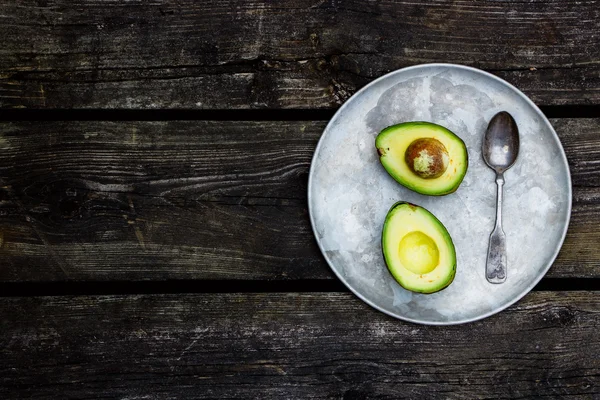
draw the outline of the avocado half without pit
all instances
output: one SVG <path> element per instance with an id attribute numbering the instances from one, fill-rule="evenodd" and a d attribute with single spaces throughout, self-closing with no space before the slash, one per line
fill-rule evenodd
<path id="1" fill-rule="evenodd" d="M 394 278 L 401 286 L 410 291 L 429 294 L 440 291 L 452 283 L 456 270 L 456 254 L 454 245 L 448 232 L 444 226 L 434 215 L 424 208 L 405 202 L 398 202 L 391 208 L 386 217 L 383 229 L 382 240 L 382 247 L 385 261 L 390 272 Z"/>
<path id="2" fill-rule="evenodd" d="M 387 172 L 398 182 L 404 186 L 416 192 L 427 195 L 444 195 L 454 192 L 460 185 L 466 173 L 468 165 L 468 153 L 464 142 L 456 135 L 445 127 L 436 124 L 425 122 L 408 122 L 391 126 L 380 132 L 376 139 L 376 145 L 380 160 Z"/>

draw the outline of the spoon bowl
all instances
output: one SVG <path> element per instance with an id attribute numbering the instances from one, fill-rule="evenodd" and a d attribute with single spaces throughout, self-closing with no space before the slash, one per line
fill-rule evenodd
<path id="1" fill-rule="evenodd" d="M 519 150 L 519 133 L 517 125 L 513 117 L 507 112 L 503 111 L 496 114 L 491 120 L 489 124 L 483 141 L 482 150 L 483 158 L 487 165 L 498 173 L 502 173 L 511 167 L 515 162 L 517 158 Z"/>

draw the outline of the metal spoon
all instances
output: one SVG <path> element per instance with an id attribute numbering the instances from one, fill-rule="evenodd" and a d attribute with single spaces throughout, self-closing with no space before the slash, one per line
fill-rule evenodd
<path id="1" fill-rule="evenodd" d="M 495 226 L 490 236 L 486 267 L 486 278 L 491 283 L 502 283 L 506 281 L 507 271 L 506 240 L 502 225 L 502 203 L 504 179 L 503 173 L 515 163 L 519 150 L 519 136 L 517 124 L 512 116 L 504 111 L 497 114 L 491 119 L 484 137 L 482 148 L 483 158 L 487 165 L 496 172 L 497 194 L 497 209 Z"/>

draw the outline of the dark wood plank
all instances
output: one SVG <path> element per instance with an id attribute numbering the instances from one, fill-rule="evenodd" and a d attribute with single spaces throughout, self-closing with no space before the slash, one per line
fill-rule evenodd
<path id="1" fill-rule="evenodd" d="M 3 225 L 4 245 L 1 250 L 8 265 L 0 270 L 1 280 L 105 279 L 109 280 L 195 278 L 218 278 L 284 279 L 331 277 L 314 242 L 307 214 L 305 196 L 308 167 L 324 123 L 263 122 L 221 122 L 77 123 L 17 123 L 6 125 L 3 134 L 5 157 L 0 162 L 0 176 L 8 187 L 4 189 Z"/>
<path id="2" fill-rule="evenodd" d="M 414 325 L 393 319 L 372 309 L 350 294 L 237 294 L 14 298 L 0 298 L 0 355 L 0 396 L 4 399 L 29 398 L 54 398 L 58 392 L 62 398 L 172 399 L 177 398 L 301 398 L 346 399 L 371 398 L 484 399 L 548 397 L 593 399 L 600 395 L 600 342 L 597 333 L 600 328 L 600 297 L 592 292 L 535 292 L 509 309 L 485 320 L 461 326 L 433 327 Z"/>
<path id="3" fill-rule="evenodd" d="M 552 119 L 552 123 L 559 135 L 569 161 L 573 184 L 573 209 L 568 233 L 563 247 L 549 275 L 553 276 L 558 272 L 555 267 L 560 266 L 561 270 L 559 276 L 574 276 L 576 271 L 582 272 L 581 276 L 592 277 L 600 277 L 600 258 L 595 255 L 600 241 L 600 236 L 597 231 L 600 224 L 600 164 L 600 119 Z"/>
<path id="4" fill-rule="evenodd" d="M 0 3 L 0 107 L 57 108 L 123 108 L 127 109 L 164 108 L 335 108 L 367 82 L 387 72 L 405 66 L 429 62 L 454 62 L 483 68 L 521 87 L 538 105 L 600 104 L 600 15 L 598 1 L 569 2 L 560 0 L 518 1 L 377 1 L 339 0 L 227 1 L 161 0 L 150 2 L 30 0 Z"/>
<path id="5" fill-rule="evenodd" d="M 325 122 L 242 122 L 181 121 L 177 122 L 16 122 L 3 125 L 0 146 L 4 155 L 0 160 L 0 222 L 2 267 L 0 271 L 0 281 L 221 279 L 331 279 L 332 275 L 316 245 L 310 225 L 306 205 L 307 176 L 313 152 Z M 574 207 L 569 233 L 559 258 L 548 274 L 552 277 L 600 277 L 600 255 L 596 250 L 600 237 L 597 227 L 600 223 L 600 120 L 554 120 L 570 159 L 574 185 Z"/>
<path id="6" fill-rule="evenodd" d="M 551 122 L 558 134 L 568 159 L 574 186 L 596 187 L 600 187 L 600 119 L 552 119 Z"/>

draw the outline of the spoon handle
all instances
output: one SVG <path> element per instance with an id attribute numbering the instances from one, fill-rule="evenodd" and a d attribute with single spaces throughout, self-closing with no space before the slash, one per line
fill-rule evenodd
<path id="1" fill-rule="evenodd" d="M 502 228 L 502 206 L 504 178 L 502 173 L 497 173 L 496 182 L 498 187 L 497 194 L 497 205 L 495 226 L 490 236 L 486 267 L 486 278 L 491 283 L 496 283 L 496 284 L 505 282 L 507 273 L 506 240 L 505 234 Z"/>

